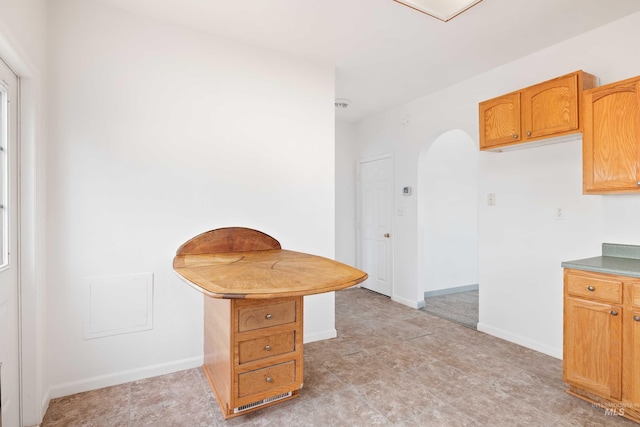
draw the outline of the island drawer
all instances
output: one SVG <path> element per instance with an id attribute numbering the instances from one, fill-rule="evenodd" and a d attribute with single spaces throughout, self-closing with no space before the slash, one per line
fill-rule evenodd
<path id="1" fill-rule="evenodd" d="M 279 387 L 286 386 L 295 382 L 296 378 L 296 362 L 293 360 L 287 362 L 240 374 L 238 377 L 238 397 L 242 397 L 262 392 Z"/>
<path id="2" fill-rule="evenodd" d="M 286 324 L 293 323 L 296 321 L 296 299 L 265 305 L 243 307 L 239 308 L 238 322 L 238 332 L 244 332 Z"/>
<path id="3" fill-rule="evenodd" d="M 582 297 L 587 299 L 618 304 L 622 302 L 622 281 L 591 273 L 578 273 L 572 272 L 567 274 L 566 279 L 567 292 L 569 295 Z"/>
<path id="4" fill-rule="evenodd" d="M 295 331 L 291 331 L 238 342 L 238 358 L 240 364 L 295 351 Z"/>

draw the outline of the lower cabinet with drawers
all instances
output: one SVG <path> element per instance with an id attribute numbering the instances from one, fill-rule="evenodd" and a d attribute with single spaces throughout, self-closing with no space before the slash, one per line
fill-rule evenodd
<path id="1" fill-rule="evenodd" d="M 569 269 L 564 270 L 564 336 L 563 379 L 570 386 L 568 393 L 602 406 L 609 414 L 621 415 L 640 423 L 640 279 L 624 276 Z"/>
<path id="2" fill-rule="evenodd" d="M 221 299 L 205 297 L 204 318 L 204 369 L 225 417 L 229 418 L 288 399 L 295 397 L 303 384 L 303 341 L 302 330 L 303 308 L 303 297 L 293 297 L 262 299 Z"/>
<path id="3" fill-rule="evenodd" d="M 224 417 L 230 418 L 296 397 L 303 385 L 303 296 L 335 291 L 353 286 L 368 279 L 365 272 L 325 257 L 282 249 L 280 243 L 272 237 L 260 231 L 242 227 L 226 227 L 204 232 L 190 239 L 179 247 L 173 261 L 173 269 L 181 279 L 204 295 L 204 369 Z"/>

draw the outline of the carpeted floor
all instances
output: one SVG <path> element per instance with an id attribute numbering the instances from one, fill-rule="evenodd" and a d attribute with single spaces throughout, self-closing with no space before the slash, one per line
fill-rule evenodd
<path id="1" fill-rule="evenodd" d="M 420 310 L 444 319 L 452 321 L 466 327 L 476 330 L 478 321 L 478 290 L 470 291 L 433 297 L 425 298 L 425 307 Z"/>

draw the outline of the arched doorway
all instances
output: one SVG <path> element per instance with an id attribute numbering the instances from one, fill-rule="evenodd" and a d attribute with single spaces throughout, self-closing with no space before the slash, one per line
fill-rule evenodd
<path id="1" fill-rule="evenodd" d="M 420 156 L 418 168 L 419 281 L 425 294 L 425 311 L 474 328 L 478 321 L 478 148 L 466 132 L 456 129 L 445 132 L 424 148 Z"/>

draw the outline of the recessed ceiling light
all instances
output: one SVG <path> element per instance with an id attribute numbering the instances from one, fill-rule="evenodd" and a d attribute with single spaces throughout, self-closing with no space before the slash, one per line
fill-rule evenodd
<path id="1" fill-rule="evenodd" d="M 446 22 L 483 0 L 393 0 L 402 4 Z"/>

